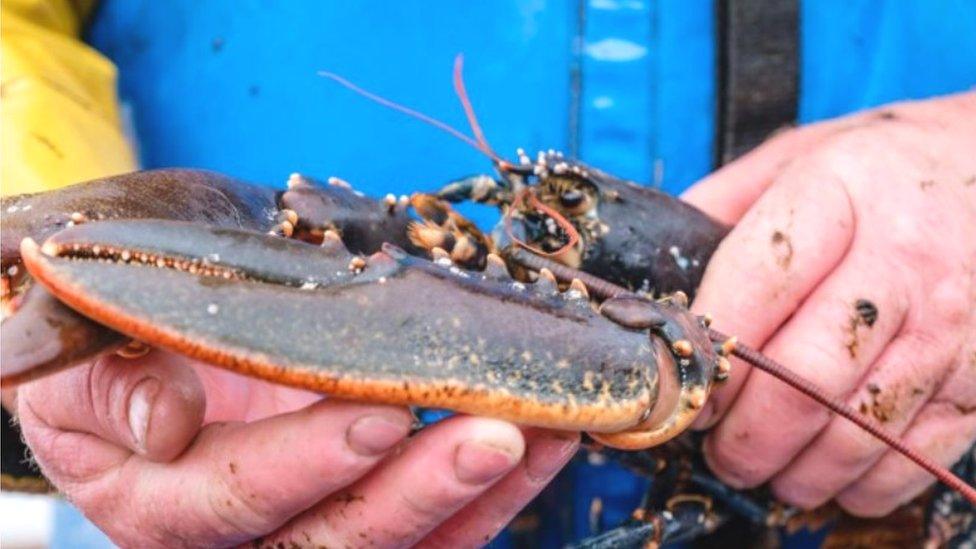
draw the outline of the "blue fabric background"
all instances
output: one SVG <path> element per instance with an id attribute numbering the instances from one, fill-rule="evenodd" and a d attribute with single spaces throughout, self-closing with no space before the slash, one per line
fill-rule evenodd
<path id="1" fill-rule="evenodd" d="M 577 1 L 505 0 L 470 2 L 418 0 L 346 2 L 273 2 L 269 0 L 134 0 L 104 2 L 90 29 L 90 41 L 119 65 L 121 96 L 130 111 L 144 167 L 188 166 L 209 168 L 278 187 L 295 171 L 319 177 L 339 175 L 370 195 L 432 189 L 454 177 L 490 170 L 489 162 L 472 149 L 432 128 L 375 105 L 315 75 L 322 69 L 338 72 L 366 88 L 467 129 L 451 85 L 451 62 L 458 51 L 466 55 L 466 82 L 486 134 L 496 150 L 510 157 L 516 147 L 562 149 L 615 174 L 678 192 L 711 170 L 715 84 L 712 1 L 598 0 Z M 824 0 L 802 2 L 802 64 L 800 117 L 805 123 L 900 99 L 925 97 L 971 88 L 976 82 L 976 3 L 960 0 L 886 2 L 882 0 Z M 615 466 L 579 460 L 566 474 L 575 504 L 572 523 L 555 526 L 555 513 L 546 517 L 548 546 L 588 533 L 585 518 L 592 497 L 603 497 L 608 526 L 623 518 L 634 507 L 644 484 Z M 467 212 L 485 225 L 494 222 L 494 212 L 471 207 Z M 63 546 L 77 544 L 62 537 Z"/>

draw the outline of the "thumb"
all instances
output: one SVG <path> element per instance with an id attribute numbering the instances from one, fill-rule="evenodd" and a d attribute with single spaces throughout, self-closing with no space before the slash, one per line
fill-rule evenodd
<path id="1" fill-rule="evenodd" d="M 25 435 L 43 469 L 56 482 L 78 480 L 70 478 L 84 471 L 90 474 L 134 453 L 153 461 L 170 461 L 180 454 L 197 434 L 203 420 L 205 397 L 201 383 L 182 357 L 159 351 L 152 352 L 138 359 L 127 359 L 115 354 L 104 356 L 91 363 L 27 384 L 20 389 L 16 403 Z M 72 460 L 88 461 L 91 468 L 80 463 L 66 464 L 57 446 L 70 440 L 81 445 L 72 444 L 76 451 Z"/>

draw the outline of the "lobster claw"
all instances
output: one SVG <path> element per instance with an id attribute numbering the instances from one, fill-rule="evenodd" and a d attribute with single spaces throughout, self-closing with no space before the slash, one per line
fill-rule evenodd
<path id="1" fill-rule="evenodd" d="M 40 246 L 27 239 L 22 246 L 23 261 L 35 279 L 60 300 L 86 316 L 134 338 L 252 376 L 363 401 L 441 407 L 543 427 L 613 433 L 638 426 L 658 397 L 658 370 L 674 363 L 668 346 L 640 331 L 625 329 L 592 310 L 578 292 L 563 293 L 459 269 L 449 261 L 428 262 L 389 246 L 369 257 L 356 256 L 341 246 L 322 247 L 260 233 L 176 222 L 127 220 L 94 223 L 59 232 Z"/>

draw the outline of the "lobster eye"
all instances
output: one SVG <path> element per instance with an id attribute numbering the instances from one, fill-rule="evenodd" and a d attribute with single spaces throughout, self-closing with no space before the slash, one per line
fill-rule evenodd
<path id="1" fill-rule="evenodd" d="M 571 190 L 561 194 L 559 198 L 561 206 L 567 209 L 573 209 L 581 205 L 585 198 L 584 193 L 578 190 Z"/>

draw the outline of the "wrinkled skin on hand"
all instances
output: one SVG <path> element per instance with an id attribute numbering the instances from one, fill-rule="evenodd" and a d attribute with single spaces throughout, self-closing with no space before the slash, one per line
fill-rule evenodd
<path id="1" fill-rule="evenodd" d="M 112 355 L 20 387 L 15 401 L 24 434 L 44 472 L 63 493 L 120 546 L 225 546 L 258 541 L 258 545 L 343 546 L 409 546 L 417 543 L 447 547 L 480 546 L 502 529 L 545 485 L 574 454 L 579 435 L 531 429 L 522 430 L 499 420 L 455 416 L 408 438 L 413 419 L 408 409 L 349 403 L 240 376 L 155 350 L 143 358 L 127 359 Z"/>
<path id="2" fill-rule="evenodd" d="M 955 461 L 976 439 L 976 94 L 971 93 L 918 102 L 903 103 L 785 132 L 691 188 L 685 198 L 723 221 L 738 224 L 714 254 L 693 308 L 713 314 L 718 329 L 733 333 L 901 435 L 908 444 L 946 466 Z M 712 397 L 697 425 L 714 427 L 705 444 L 706 458 L 717 474 L 732 486 L 747 487 L 770 481 L 776 496 L 789 503 L 812 508 L 833 498 L 850 513 L 867 516 L 884 515 L 930 486 L 933 478 L 864 432 L 768 376 L 735 361 L 730 381 Z"/>

